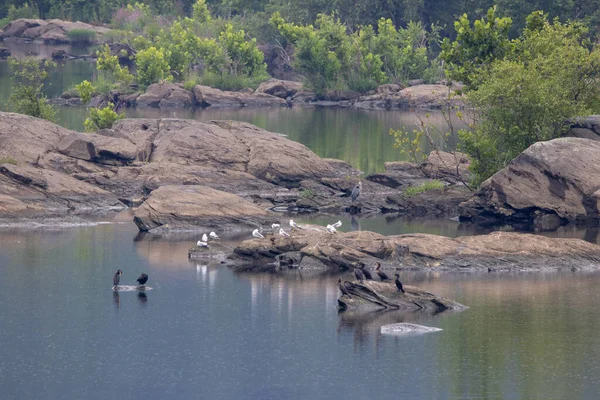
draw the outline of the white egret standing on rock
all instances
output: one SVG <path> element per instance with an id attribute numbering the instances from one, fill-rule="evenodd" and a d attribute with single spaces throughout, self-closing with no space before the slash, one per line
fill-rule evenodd
<path id="1" fill-rule="evenodd" d="M 332 225 L 328 225 L 327 224 L 326 229 L 329 233 L 333 234 L 337 231 L 335 227 Z"/>
<path id="2" fill-rule="evenodd" d="M 208 243 L 205 241 L 198 241 L 197 244 L 198 247 L 208 247 Z"/>
<path id="3" fill-rule="evenodd" d="M 359 196 L 361 192 L 362 187 L 362 183 L 360 180 L 359 182 L 353 189 L 351 193 L 351 199 L 353 203 Z"/>
<path id="4" fill-rule="evenodd" d="M 203 234 L 202 239 L 203 242 L 208 242 L 208 236 L 205 234 Z"/>
<path id="5" fill-rule="evenodd" d="M 264 238 L 264 237 L 259 231 L 259 229 L 256 229 L 252 231 L 252 236 L 258 238 Z"/>
<path id="6" fill-rule="evenodd" d="M 339 221 L 331 225 L 333 227 L 337 229 L 338 228 L 342 226 L 342 224 L 341 220 L 337 220 Z"/>
<path id="7" fill-rule="evenodd" d="M 290 235 L 282 228 L 280 228 L 279 233 L 281 236 L 286 237 L 290 237 Z"/>
<path id="8" fill-rule="evenodd" d="M 220 239 L 218 235 L 214 232 L 210 232 L 209 237 L 213 239 Z"/>
<path id="9" fill-rule="evenodd" d="M 302 227 L 295 223 L 293 219 L 290 219 L 289 224 L 292 229 L 303 229 Z"/>
<path id="10" fill-rule="evenodd" d="M 280 228 L 280 224 L 274 223 L 271 225 L 272 230 L 273 229 L 274 230 L 278 228 Z"/>

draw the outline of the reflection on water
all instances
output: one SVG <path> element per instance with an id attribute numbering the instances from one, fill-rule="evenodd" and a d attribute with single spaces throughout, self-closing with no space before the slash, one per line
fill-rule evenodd
<path id="1" fill-rule="evenodd" d="M 187 249 L 196 237 L 137 237 L 137 230 L 132 223 L 100 225 L 49 231 L 4 229 L 0 233 L 0 343 L 11 344 L 0 347 L 0 385 L 5 399 L 42 398 L 107 398 L 185 399 L 190 398 L 294 398 L 397 399 L 399 393 L 410 399 L 453 398 L 564 398 L 595 399 L 600 388 L 600 339 L 596 305 L 600 300 L 600 273 L 464 274 L 401 272 L 402 281 L 470 306 L 461 313 L 337 312 L 337 276 L 325 273 L 307 274 L 295 269 L 284 275 L 237 273 L 221 265 L 187 260 Z M 380 326 L 406 321 L 443 329 L 434 335 L 402 337 L 381 334 Z M 123 282 L 132 282 L 142 271 L 151 275 L 154 291 L 112 292 L 113 271 L 123 269 Z M 418 229 L 416 222 L 394 220 L 390 228 L 382 218 L 378 230 Z M 444 221 L 437 227 L 430 221 L 419 229 L 449 230 Z M 359 219 L 362 227 L 377 223 L 370 219 Z M 351 227 L 349 216 L 342 227 Z"/>

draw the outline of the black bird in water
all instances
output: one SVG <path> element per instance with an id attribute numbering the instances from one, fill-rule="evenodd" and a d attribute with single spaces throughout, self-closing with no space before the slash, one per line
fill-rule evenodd
<path id="1" fill-rule="evenodd" d="M 338 280 L 338 286 L 340 290 L 342 293 L 342 295 L 347 295 L 350 299 L 351 297 L 347 289 L 341 279 L 340 277 Z"/>
<path id="2" fill-rule="evenodd" d="M 377 267 L 376 268 L 376 272 L 379 277 L 382 280 L 380 281 L 389 280 L 389 278 L 387 274 L 380 270 L 381 265 L 380 264 L 379 262 L 376 262 Z"/>
<path id="3" fill-rule="evenodd" d="M 360 194 L 362 187 L 362 182 L 359 181 L 359 182 L 353 189 L 351 193 L 351 199 L 353 203 L 356 199 L 357 199 Z"/>
<path id="4" fill-rule="evenodd" d="M 355 268 L 354 271 L 355 276 L 358 281 L 362 282 L 365 278 L 364 274 L 363 273 L 360 268 Z"/>
<path id="5" fill-rule="evenodd" d="M 405 293 L 405 289 L 404 291 L 403 286 L 399 279 L 399 274 L 395 274 L 395 284 L 398 289 L 399 292 Z"/>
<path id="6" fill-rule="evenodd" d="M 144 273 L 143 272 L 137 280 L 137 282 L 141 285 L 145 285 L 148 279 L 148 275 Z"/>
<path id="7" fill-rule="evenodd" d="M 360 268 L 361 271 L 367 280 L 373 280 L 372 274 L 364 267 L 366 267 L 363 263 Z"/>
<path id="8" fill-rule="evenodd" d="M 113 279 L 113 283 L 114 285 L 115 286 L 119 285 L 120 279 L 121 274 L 122 276 L 122 270 L 119 269 L 114 275 Z"/>

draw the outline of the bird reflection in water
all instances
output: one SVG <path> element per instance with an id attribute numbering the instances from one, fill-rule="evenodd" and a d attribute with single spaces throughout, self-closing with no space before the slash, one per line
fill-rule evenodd
<path id="1" fill-rule="evenodd" d="M 355 215 L 352 215 L 351 218 L 351 222 L 350 224 L 353 231 L 357 231 L 361 230 L 360 224 L 358 219 L 357 219 Z"/>
<path id="2" fill-rule="evenodd" d="M 113 299 L 114 303 L 118 310 L 120 307 L 120 295 L 118 291 L 116 290 L 114 290 L 113 293 Z"/>
<path id="3" fill-rule="evenodd" d="M 145 306 L 147 302 L 147 294 L 143 291 L 138 291 L 137 297 L 140 303 L 144 305 Z"/>

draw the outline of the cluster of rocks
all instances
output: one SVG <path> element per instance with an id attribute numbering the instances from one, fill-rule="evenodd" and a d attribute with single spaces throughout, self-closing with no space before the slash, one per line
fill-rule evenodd
<path id="1" fill-rule="evenodd" d="M 415 209 L 420 214 L 456 214 L 460 196 L 465 201 L 470 193 L 458 185 L 436 190 L 438 197 L 431 193 L 423 194 L 427 206 L 418 206 L 420 196 L 402 199 L 402 190 L 437 175 L 433 166 L 438 157 L 420 167 L 414 166 L 414 175 L 403 177 L 391 168 L 386 185 L 364 179 L 362 194 L 356 202 L 351 201 L 350 194 L 361 173 L 341 160 L 322 159 L 301 144 L 247 123 L 232 121 L 203 122 L 174 119 L 128 119 L 120 121 L 111 129 L 85 134 L 73 132 L 46 121 L 11 113 L 0 113 L 0 157 L 3 161 L 1 194 L 12 198 L 13 208 L 0 208 L 0 217 L 18 216 L 13 211 L 28 206 L 37 206 L 32 214 L 42 216 L 57 208 L 50 200 L 62 201 L 65 210 L 86 211 L 84 196 L 95 197 L 87 203 L 99 209 L 141 205 L 136 212 L 136 222 L 141 230 L 190 229 L 194 227 L 249 227 L 273 219 L 274 211 L 335 212 L 365 213 L 370 212 L 393 212 L 409 214 Z M 52 180 L 60 178 L 63 192 L 50 191 Z"/>
<path id="2" fill-rule="evenodd" d="M 79 22 L 72 22 L 55 19 L 51 20 L 31 19 L 19 19 L 8 23 L 0 32 L 0 40 L 13 39 L 21 39 L 35 41 L 40 41 L 50 44 L 56 44 L 71 43 L 72 41 L 68 34 L 71 30 L 85 30 L 94 32 L 95 36 L 92 40 L 92 43 L 101 43 L 103 40 L 103 35 L 110 31 L 111 29 Z"/>

